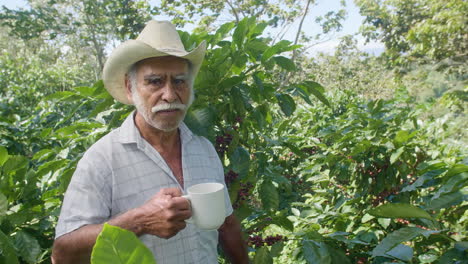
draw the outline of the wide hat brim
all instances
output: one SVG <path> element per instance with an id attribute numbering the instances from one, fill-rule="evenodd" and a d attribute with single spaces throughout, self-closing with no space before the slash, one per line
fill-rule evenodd
<path id="1" fill-rule="evenodd" d="M 125 104 L 131 104 L 127 97 L 127 94 L 125 84 L 125 77 L 132 65 L 137 62 L 147 58 L 167 56 L 174 56 L 186 59 L 192 63 L 191 72 L 192 76 L 196 76 L 200 68 L 203 61 L 206 49 L 206 42 L 204 41 L 196 48 L 189 52 L 179 49 L 157 49 L 139 40 L 128 40 L 117 47 L 108 58 L 104 66 L 102 76 L 105 87 L 112 96 L 118 101 Z"/>

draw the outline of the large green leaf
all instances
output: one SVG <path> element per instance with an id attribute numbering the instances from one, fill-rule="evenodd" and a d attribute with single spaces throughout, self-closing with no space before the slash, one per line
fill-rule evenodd
<path id="1" fill-rule="evenodd" d="M 392 154 L 390 158 L 390 163 L 393 164 L 394 164 L 397 159 L 398 161 L 398 159 L 405 150 L 405 148 L 403 147 L 401 147 L 393 153 Z"/>
<path id="2" fill-rule="evenodd" d="M 468 173 L 466 172 L 461 172 L 461 173 L 453 175 L 450 178 L 446 174 L 444 178 L 449 178 L 439 189 L 438 190 L 434 195 L 433 198 L 434 199 L 438 198 L 441 194 L 448 193 L 453 191 L 458 190 L 464 187 L 468 181 Z"/>
<path id="3" fill-rule="evenodd" d="M 386 253 L 391 250 L 398 245 L 404 242 L 409 241 L 420 235 L 428 236 L 431 234 L 439 232 L 437 231 L 426 230 L 416 227 L 404 227 L 393 232 L 389 234 L 373 249 L 372 254 L 373 257 L 380 256 L 386 256 Z"/>
<path id="4" fill-rule="evenodd" d="M 412 259 L 413 255 L 413 249 L 410 247 L 402 244 L 398 244 L 398 245 L 386 253 L 389 256 L 405 261 L 409 261 Z"/>
<path id="5" fill-rule="evenodd" d="M 278 65 L 283 69 L 287 71 L 295 71 L 296 69 L 296 67 L 293 61 L 290 59 L 283 56 L 276 56 L 272 58 L 276 63 Z"/>
<path id="6" fill-rule="evenodd" d="M 291 42 L 287 40 L 282 40 L 270 47 L 263 53 L 261 60 L 263 62 L 265 62 L 274 55 L 277 54 L 279 54 L 286 51 L 290 51 L 296 49 L 301 46 L 295 45 L 291 45 L 290 47 Z"/>
<path id="7" fill-rule="evenodd" d="M 351 262 L 343 251 L 339 249 L 335 248 L 332 247 L 327 245 L 327 248 L 328 250 L 332 260 L 331 263 L 336 264 L 351 264 Z"/>
<path id="8" fill-rule="evenodd" d="M 8 152 L 6 148 L 2 146 L 0 146 L 0 166 L 1 166 L 5 163 L 8 158 Z"/>
<path id="9" fill-rule="evenodd" d="M 41 248 L 37 240 L 31 235 L 23 231 L 18 231 L 15 236 L 14 244 L 16 249 L 18 250 L 20 256 L 28 263 L 37 263 L 39 257 L 41 252 Z"/>
<path id="10" fill-rule="evenodd" d="M 456 164 L 451 168 L 447 172 L 445 176 L 450 178 L 451 177 L 455 175 L 463 173 L 468 172 L 468 166 L 464 164 Z"/>
<path id="11" fill-rule="evenodd" d="M 3 255 L 6 262 L 4 263 L 13 264 L 19 264 L 18 258 L 15 251 L 13 244 L 9 237 L 7 236 L 0 230 L 0 251 L 2 252 L 0 256 Z"/>
<path id="12" fill-rule="evenodd" d="M 293 98 L 290 96 L 286 94 L 277 94 L 276 97 L 278 101 L 278 103 L 281 108 L 281 109 L 286 116 L 291 116 L 294 112 L 296 108 L 296 104 Z"/>
<path id="13" fill-rule="evenodd" d="M 8 202 L 6 196 L 1 193 L 0 194 L 0 224 L 2 219 L 6 214 L 6 212 L 8 208 Z"/>
<path id="14" fill-rule="evenodd" d="M 323 87 L 323 86 L 316 82 L 310 81 L 305 81 L 299 86 L 302 87 L 304 89 L 306 89 L 309 94 L 312 94 L 317 98 L 323 103 L 329 107 L 331 107 L 331 105 L 327 98 L 323 95 L 324 88 Z"/>
<path id="15" fill-rule="evenodd" d="M 262 203 L 264 209 L 267 210 L 277 210 L 277 209 L 279 205 L 279 196 L 277 188 L 275 186 L 271 180 L 267 179 L 266 179 L 261 183 L 259 193 Z"/>
<path id="16" fill-rule="evenodd" d="M 318 242 L 307 240 L 303 240 L 302 245 L 303 254 L 306 261 L 310 264 L 318 264 L 316 263 L 325 264 L 330 264 L 332 263 L 332 259 L 325 243 L 323 242 Z"/>
<path id="17" fill-rule="evenodd" d="M 221 82 L 218 86 L 218 90 L 219 89 L 223 91 L 230 91 L 232 88 L 234 86 L 242 82 L 244 82 L 243 81 L 245 77 L 243 76 L 234 76 L 227 78 L 222 81 Z"/>
<path id="18" fill-rule="evenodd" d="M 233 22 L 228 22 L 230 23 L 226 23 L 220 26 L 218 30 L 216 32 L 212 40 L 213 44 L 217 44 L 219 41 L 223 40 L 230 31 L 235 27 L 235 23 Z"/>
<path id="19" fill-rule="evenodd" d="M 267 247 L 260 247 L 256 252 L 253 262 L 255 264 L 268 264 L 273 263 L 273 260 Z"/>
<path id="20" fill-rule="evenodd" d="M 188 111 L 185 117 L 184 122 L 190 129 L 190 130 L 197 135 L 202 136 L 209 138 L 210 132 L 214 131 L 213 130 L 214 122 L 214 112 L 211 108 L 208 107 L 200 109 L 192 109 Z"/>
<path id="21" fill-rule="evenodd" d="M 93 248 L 91 258 L 91 264 L 132 264 L 136 263 L 147 264 L 154 264 L 156 263 L 151 251 L 137 238 L 135 234 L 127 230 L 105 223 L 103 229 L 99 235 Z"/>
<path id="22" fill-rule="evenodd" d="M 279 215 L 281 216 L 276 216 L 272 218 L 271 222 L 273 223 L 271 224 L 275 224 L 290 231 L 293 231 L 294 227 L 293 223 L 285 216 L 283 216 Z"/>
<path id="23" fill-rule="evenodd" d="M 408 186 L 404 187 L 401 191 L 402 192 L 414 191 L 415 190 L 419 187 L 423 186 L 426 182 L 435 178 L 445 172 L 445 170 L 443 169 L 436 169 L 438 170 L 433 170 L 425 172 L 424 174 L 419 177 L 418 178 L 414 183 Z"/>
<path id="24" fill-rule="evenodd" d="M 28 164 L 28 160 L 26 157 L 18 155 L 11 155 L 3 165 L 3 171 L 6 175 L 7 174 L 11 172 L 16 171 L 27 166 Z"/>
<path id="25" fill-rule="evenodd" d="M 373 209 L 369 210 L 368 213 L 374 216 L 388 218 L 425 218 L 431 220 L 433 219 L 427 212 L 420 208 L 410 204 L 398 203 L 388 203 L 390 204 L 385 204 Z"/>
<path id="26" fill-rule="evenodd" d="M 250 29 L 256 26 L 256 21 L 255 17 L 246 17 L 240 21 L 234 31 L 233 36 L 233 41 L 237 46 L 240 50 L 242 47 L 242 45 L 244 41 L 247 36 Z"/>
<path id="27" fill-rule="evenodd" d="M 455 205 L 459 204 L 464 201 L 468 200 L 468 188 L 466 188 L 462 189 L 462 190 L 442 195 L 441 195 L 435 199 L 430 200 L 427 206 L 428 211 L 429 210 L 436 210 L 449 207 L 453 205 Z"/>
<path id="28" fill-rule="evenodd" d="M 229 156 L 232 167 L 235 172 L 239 173 L 240 176 L 245 176 L 248 172 L 250 164 L 250 155 L 248 151 L 244 148 L 239 146 L 235 149 L 233 153 Z"/>

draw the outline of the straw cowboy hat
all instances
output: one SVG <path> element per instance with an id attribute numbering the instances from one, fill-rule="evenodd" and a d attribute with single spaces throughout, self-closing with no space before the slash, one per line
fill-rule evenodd
<path id="1" fill-rule="evenodd" d="M 131 104 L 126 96 L 125 75 L 133 64 L 144 59 L 153 57 L 170 56 L 174 56 L 186 59 L 192 63 L 191 73 L 194 77 L 198 73 L 204 57 L 206 49 L 206 44 L 204 41 L 196 48 L 190 52 L 186 51 L 176 30 L 175 26 L 168 21 L 160 21 L 150 20 L 135 41 L 129 40 L 123 43 L 113 50 L 106 62 L 103 69 L 103 76 L 104 86 L 108 91 L 116 100 L 125 104 Z"/>

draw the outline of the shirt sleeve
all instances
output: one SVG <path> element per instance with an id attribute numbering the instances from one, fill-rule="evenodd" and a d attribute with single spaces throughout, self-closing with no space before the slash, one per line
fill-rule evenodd
<path id="1" fill-rule="evenodd" d="M 111 214 L 111 170 L 101 155 L 90 149 L 79 162 L 70 182 L 64 198 L 59 219 L 56 228 L 56 238 L 73 231 L 83 226 L 91 224 L 100 224 L 108 220 Z"/>

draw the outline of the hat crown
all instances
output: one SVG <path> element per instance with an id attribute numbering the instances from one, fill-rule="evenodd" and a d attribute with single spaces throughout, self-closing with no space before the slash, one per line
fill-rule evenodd
<path id="1" fill-rule="evenodd" d="M 166 50 L 181 51 L 185 52 L 185 49 L 178 33 L 174 25 L 168 21 L 160 21 L 150 20 L 137 38 L 137 40 L 141 41 L 149 45 L 154 48 L 162 51 Z"/>

